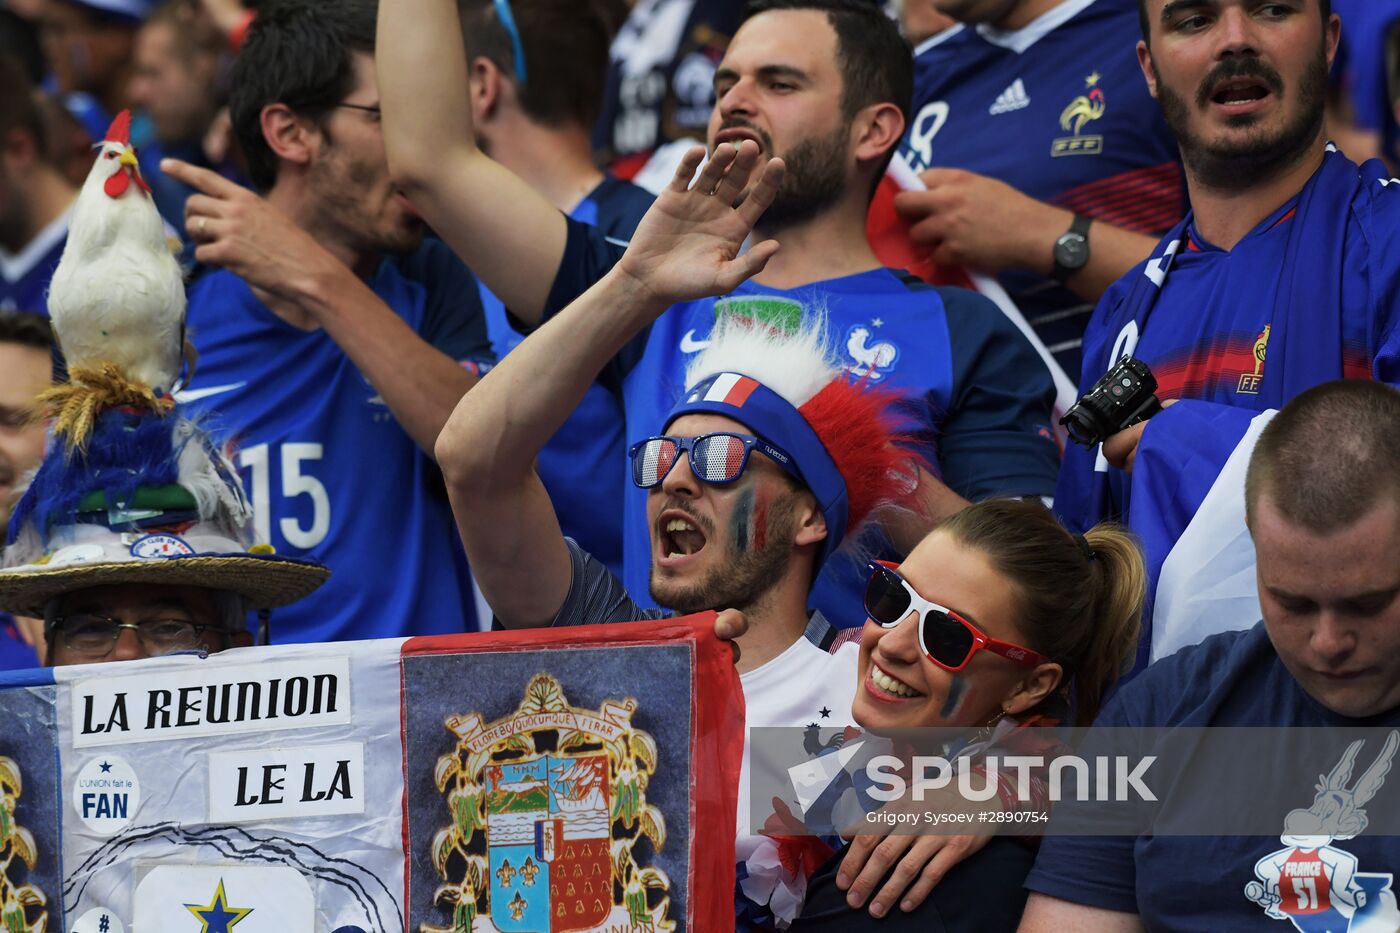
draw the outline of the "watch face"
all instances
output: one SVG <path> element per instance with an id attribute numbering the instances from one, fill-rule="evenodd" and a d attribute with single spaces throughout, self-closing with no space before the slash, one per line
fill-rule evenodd
<path id="1" fill-rule="evenodd" d="M 1082 268 L 1088 261 L 1088 245 L 1087 238 L 1082 235 L 1074 233 L 1066 233 L 1056 243 L 1054 252 L 1056 264 L 1063 268 L 1072 270 Z"/>

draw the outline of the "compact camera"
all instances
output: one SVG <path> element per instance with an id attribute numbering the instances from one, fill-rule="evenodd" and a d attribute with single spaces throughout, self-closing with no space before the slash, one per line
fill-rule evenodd
<path id="1" fill-rule="evenodd" d="M 1071 440 L 1090 449 L 1112 435 L 1148 419 L 1163 408 L 1156 396 L 1157 382 L 1147 365 L 1126 354 L 1082 397 L 1074 404 L 1061 420 Z"/>

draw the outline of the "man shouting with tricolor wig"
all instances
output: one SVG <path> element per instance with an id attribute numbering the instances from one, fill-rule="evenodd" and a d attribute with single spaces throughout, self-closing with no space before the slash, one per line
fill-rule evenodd
<path id="1" fill-rule="evenodd" d="M 737 607 L 749 623 L 736 637 L 749 726 L 846 726 L 857 681 L 855 644 L 829 654 L 833 627 L 807 604 L 821 565 L 878 512 L 913 501 L 919 464 L 901 440 L 895 393 L 851 380 L 829 355 L 819 324 L 788 332 L 742 318 L 720 318 L 706 348 L 687 367 L 685 393 L 653 435 L 630 449 L 632 481 L 647 490 L 652 552 L 651 597 L 676 613 Z M 536 455 L 614 356 L 672 304 L 728 292 L 761 269 L 780 247 L 769 239 L 740 254 L 741 245 L 778 189 L 784 168 L 777 158 L 760 167 L 756 145 L 721 145 L 692 185 L 703 151 L 694 149 L 642 222 L 622 262 L 503 361 L 453 413 L 436 446 L 469 560 L 497 620 L 508 628 L 608 623 L 666 615 L 638 607 L 617 579 L 561 531 L 548 495 L 532 467 Z M 792 917 L 802 902 L 769 839 L 748 835 L 748 755 L 739 786 L 739 927 Z M 761 178 L 749 196 L 734 206 L 756 170 Z"/>

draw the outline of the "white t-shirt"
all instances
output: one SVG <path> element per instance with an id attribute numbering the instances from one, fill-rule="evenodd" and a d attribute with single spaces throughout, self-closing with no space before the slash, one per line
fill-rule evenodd
<path id="1" fill-rule="evenodd" d="M 805 878 L 789 879 L 780 866 L 776 844 L 769 838 L 749 832 L 751 779 L 748 730 L 758 727 L 803 727 L 818 724 L 821 738 L 854 724 L 850 711 L 857 686 L 858 643 L 846 643 L 832 655 L 802 636 L 779 656 L 740 677 L 747 707 L 745 746 L 739 784 L 738 821 L 735 858 L 747 870 L 747 877 L 741 880 L 741 888 L 749 899 L 768 906 L 784 927 L 800 910 L 806 887 Z M 764 786 L 787 786 L 786 775 L 765 774 Z M 801 814 L 794 795 L 786 801 L 794 814 Z"/>

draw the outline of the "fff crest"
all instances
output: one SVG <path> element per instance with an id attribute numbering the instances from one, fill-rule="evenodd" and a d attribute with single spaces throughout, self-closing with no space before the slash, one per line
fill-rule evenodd
<path id="1" fill-rule="evenodd" d="M 676 929 L 668 917 L 670 881 L 658 867 L 648 866 L 640 842 L 644 836 L 654 852 L 664 847 L 666 830 L 662 812 L 645 798 L 648 781 L 658 765 L 655 739 L 632 725 L 635 700 L 605 701 L 597 711 L 571 707 L 557 679 L 541 673 L 531 680 L 516 713 L 487 724 L 477 712 L 449 717 L 444 724 L 457 740 L 453 751 L 440 757 L 434 770 L 437 787 L 445 796 L 451 820 L 432 840 L 432 862 L 443 882 L 434 894 L 434 902 L 451 911 L 450 924 L 420 924 L 420 933 L 603 933 L 659 933 Z"/>

